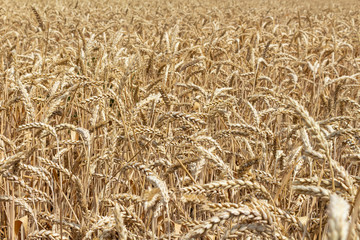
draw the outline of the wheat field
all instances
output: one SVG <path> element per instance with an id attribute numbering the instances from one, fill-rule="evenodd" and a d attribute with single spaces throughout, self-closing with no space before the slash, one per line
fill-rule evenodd
<path id="1" fill-rule="evenodd" d="M 12 240 L 35 239 L 205 239 L 318 239 L 341 240 L 359 239 L 360 171 L 360 67 L 360 4 L 356 2 L 310 0 L 198 1 L 181 0 L 107 1 L 16 1 L 0 0 L 0 239 Z"/>

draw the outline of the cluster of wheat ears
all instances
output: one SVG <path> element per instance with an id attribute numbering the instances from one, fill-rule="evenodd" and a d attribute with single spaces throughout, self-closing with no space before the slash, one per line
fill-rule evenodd
<path id="1" fill-rule="evenodd" d="M 360 116 L 360 17 L 355 5 L 322 2 L 310 3 L 295 1 L 215 1 L 102 1 L 55 1 L 46 5 L 41 1 L 23 2 L 0 1 L 0 239 L 305 239 L 359 239 L 360 131 L 358 120 Z"/>

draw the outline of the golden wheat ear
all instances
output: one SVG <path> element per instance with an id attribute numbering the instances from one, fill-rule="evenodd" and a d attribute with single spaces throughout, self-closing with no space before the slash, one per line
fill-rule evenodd
<path id="1" fill-rule="evenodd" d="M 0 0 L 0 239 L 54 239 L 58 240 L 103 239 L 133 240 L 138 239 L 170 240 L 197 239 L 313 239 L 360 240 L 360 124 L 360 37 L 358 33 L 360 1 L 342 1 L 338 6 L 327 0 L 238 1 L 224 0 L 219 5 L 217 0 L 198 1 L 186 0 L 77 0 L 55 1 L 33 0 L 23 6 L 12 0 Z"/>
<path id="2" fill-rule="evenodd" d="M 35 8 L 36 7 L 31 7 L 32 11 L 33 12 L 35 16 L 39 26 L 42 31 L 46 30 L 45 29 L 43 22 L 38 12 Z"/>

